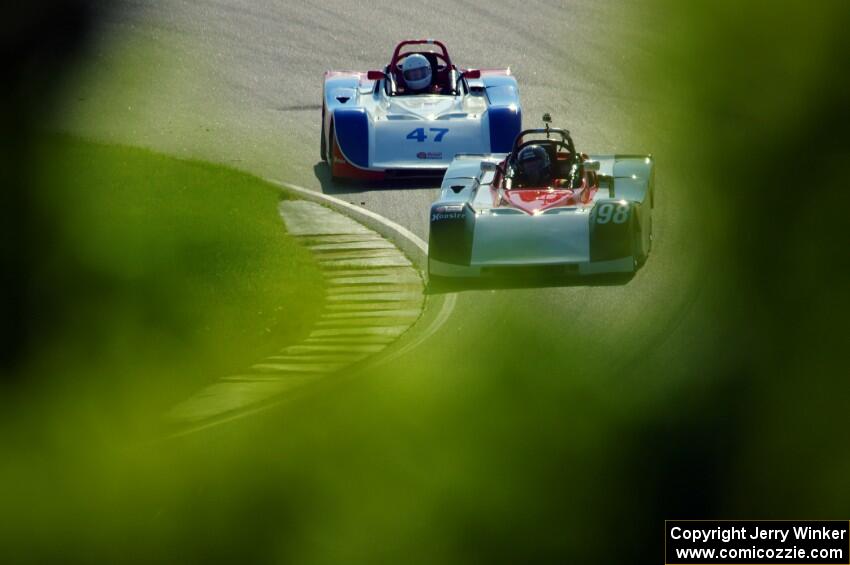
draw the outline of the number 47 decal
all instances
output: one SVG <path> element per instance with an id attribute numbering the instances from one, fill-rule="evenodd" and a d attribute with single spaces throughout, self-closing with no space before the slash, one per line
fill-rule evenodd
<path id="1" fill-rule="evenodd" d="M 406 139 L 414 139 L 418 142 L 423 142 L 428 138 L 424 128 L 417 128 L 407 134 Z M 437 142 L 441 142 L 446 133 L 449 131 L 449 128 L 429 128 L 429 132 L 437 132 L 433 137 L 433 141 Z"/>

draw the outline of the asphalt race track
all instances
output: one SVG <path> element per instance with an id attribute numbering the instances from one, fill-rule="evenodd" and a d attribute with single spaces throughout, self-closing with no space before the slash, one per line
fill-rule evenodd
<path id="1" fill-rule="evenodd" d="M 436 0 L 426 3 L 398 0 L 365 4 L 334 0 L 286 3 L 267 0 L 161 0 L 115 10 L 105 23 L 108 36 L 145 47 L 164 61 L 159 73 L 136 95 L 137 83 L 126 100 L 99 100 L 96 91 L 81 97 L 72 129 L 134 145 L 146 145 L 165 152 L 222 162 L 260 175 L 338 196 L 402 224 L 427 241 L 428 207 L 438 193 L 434 187 L 356 187 L 333 184 L 319 154 L 322 73 L 328 69 L 371 69 L 385 66 L 397 39 L 431 37 L 445 41 L 456 64 L 469 67 L 511 66 L 519 82 L 526 126 L 535 126 L 544 112 L 551 112 L 557 125 L 570 129 L 579 148 L 587 153 L 652 152 L 657 158 L 656 207 L 654 213 L 655 246 L 646 266 L 631 279 L 602 283 L 577 280 L 562 286 L 469 289 L 459 292 L 455 310 L 443 330 L 425 342 L 404 362 L 427 362 L 435 351 L 446 357 L 461 356 L 470 364 L 503 349 L 507 334 L 531 323 L 553 338 L 549 344 L 524 344 L 528 353 L 545 352 L 568 374 L 570 365 L 593 343 L 613 344 L 605 359 L 582 359 L 584 368 L 620 366 L 658 352 L 672 368 L 676 362 L 677 341 L 690 339 L 680 330 L 695 301 L 699 264 L 689 251 L 685 205 L 669 174 L 663 141 L 677 110 L 659 105 L 653 94 L 635 87 L 636 66 L 653 52 L 652 14 L 633 15 L 618 2 L 592 0 L 571 2 L 546 1 L 481 3 L 470 0 Z M 85 117 L 95 111 L 115 114 L 107 126 L 95 126 Z M 497 337 L 469 347 L 470 339 L 484 335 Z M 113 48 L 109 41 L 97 48 L 106 53 Z"/>

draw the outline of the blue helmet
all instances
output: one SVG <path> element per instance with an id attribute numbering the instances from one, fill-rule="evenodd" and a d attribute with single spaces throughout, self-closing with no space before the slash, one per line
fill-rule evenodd
<path id="1" fill-rule="evenodd" d="M 517 160 L 516 167 L 518 175 L 518 179 L 522 184 L 531 185 L 542 185 L 549 182 L 551 178 L 551 165 L 548 153 L 541 145 L 528 145 L 520 150 L 517 156 Z"/>

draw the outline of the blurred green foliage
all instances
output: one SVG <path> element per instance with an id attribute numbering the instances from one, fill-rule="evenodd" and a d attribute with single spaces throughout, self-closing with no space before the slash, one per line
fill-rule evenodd
<path id="1" fill-rule="evenodd" d="M 323 280 L 308 251 L 287 236 L 277 212 L 278 190 L 251 176 L 201 162 L 182 161 L 138 149 L 93 143 L 61 135 L 41 140 L 34 151 L 33 207 L 42 213 L 31 249 L 28 292 L 27 361 L 15 379 L 26 397 L 47 398 L 49 410 L 77 412 L 73 417 L 108 426 L 149 426 L 168 407 L 214 379 L 239 370 L 303 336 L 322 304 Z"/>
<path id="2" fill-rule="evenodd" d="M 724 341 L 714 366 L 722 366 L 724 379 L 703 398 L 698 413 L 675 413 L 676 425 L 694 427 L 710 445 L 723 436 L 729 441 L 718 450 L 723 463 L 714 463 L 716 475 L 707 480 L 717 494 L 709 506 L 714 514 L 774 518 L 812 516 L 845 519 L 850 503 L 846 477 L 850 476 L 850 454 L 844 433 L 850 423 L 850 387 L 847 362 L 850 268 L 844 212 L 850 208 L 850 183 L 845 179 L 850 145 L 844 133 L 850 125 L 850 77 L 840 69 L 850 50 L 847 26 L 850 21 L 850 4 L 830 0 L 807 4 L 760 1 L 747 3 L 729 2 L 659 3 L 668 17 L 671 46 L 664 68 L 690 108 L 688 123 L 678 137 L 678 152 L 701 175 L 694 188 L 714 197 L 705 200 L 706 226 L 700 236 L 711 243 L 710 261 L 716 273 L 709 282 L 724 321 L 717 333 Z"/>
<path id="3" fill-rule="evenodd" d="M 27 374 L 47 376 L 62 366 L 66 379 L 51 379 L 56 414 L 37 406 L 29 426 L 6 432 L 0 472 L 4 504 L 0 541 L 13 562 L 430 563 L 604 562 L 661 563 L 663 518 L 847 519 L 849 492 L 847 329 L 848 254 L 846 250 L 848 86 L 841 62 L 849 51 L 847 2 L 680 2 L 657 0 L 635 7 L 635 22 L 648 27 L 645 59 L 634 80 L 648 98 L 646 146 L 658 156 L 660 183 L 656 254 L 623 292 L 632 293 L 620 320 L 598 321 L 592 295 L 573 320 L 560 320 L 556 311 L 506 319 L 499 311 L 445 331 L 438 355 L 426 348 L 350 382 L 329 382 L 316 394 L 252 418 L 175 440 L 139 445 L 120 430 L 103 429 L 98 410 L 137 409 L 129 392 L 149 381 L 156 406 L 178 391 L 167 377 L 179 374 L 187 386 L 202 363 L 223 366 L 262 337 L 269 296 L 282 297 L 296 281 L 281 279 L 286 246 L 274 213 L 274 197 L 232 172 L 225 183 L 208 179 L 222 173 L 198 163 L 171 177 L 196 188 L 155 219 L 133 206 L 109 207 L 112 190 L 54 172 L 70 188 L 43 193 L 56 207 L 56 241 L 69 243 L 46 258 L 40 281 L 55 281 L 70 290 L 61 326 L 37 326 L 46 338 Z M 98 172 L 101 152 L 116 152 L 111 168 L 136 155 L 149 160 L 133 177 L 154 178 L 169 160 L 125 149 L 78 144 L 73 171 Z M 77 384 L 103 391 L 75 408 L 94 422 L 63 419 Z M 470 327 L 487 327 L 493 342 L 487 362 L 467 353 L 478 337 L 463 333 Z M 675 283 L 635 294 L 641 276 L 663 267 Z M 204 284 L 224 276 L 238 302 L 257 300 L 244 311 Z M 660 328 L 654 322 L 670 303 L 678 309 Z M 239 221 L 242 216 L 267 220 L 269 231 Z M 168 318 L 147 319 L 152 304 L 162 305 Z M 192 210 L 205 210 L 215 222 L 195 222 Z M 199 196 L 210 182 L 218 186 L 214 200 Z M 30 410 L 28 396 L 6 404 Z M 535 288 L 510 295 L 519 304 Z M 157 269 L 140 270 L 130 255 Z M 137 238 L 133 224 L 152 228 Z M 292 267 L 309 274 L 309 262 Z M 53 172 L 52 158 L 38 162 Z"/>

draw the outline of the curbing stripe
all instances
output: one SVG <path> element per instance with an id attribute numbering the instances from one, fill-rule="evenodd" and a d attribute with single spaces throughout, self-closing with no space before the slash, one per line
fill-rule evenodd
<path id="1" fill-rule="evenodd" d="M 329 295 L 327 298 L 332 301 L 345 301 L 349 302 L 362 301 L 375 301 L 398 302 L 410 300 L 416 300 L 417 294 L 413 292 L 362 292 L 360 293 L 353 293 L 333 295 Z"/>
<path id="2" fill-rule="evenodd" d="M 386 275 L 382 276 L 376 276 L 346 277 L 330 278 L 325 281 L 330 285 L 358 285 L 381 284 L 415 284 L 421 280 L 418 276 L 414 275 L 405 276 L 401 275 Z"/>
<path id="3" fill-rule="evenodd" d="M 338 328 L 349 327 L 390 326 L 395 325 L 408 324 L 411 322 L 410 317 L 397 317 L 367 318 L 335 319 L 318 321 L 317 325 L 321 328 L 330 328 L 334 327 Z"/>
<path id="4" fill-rule="evenodd" d="M 362 293 L 375 292 L 403 292 L 407 291 L 414 292 L 422 286 L 411 284 L 374 284 L 370 285 L 344 285 L 328 288 L 328 294 Z"/>
<path id="5" fill-rule="evenodd" d="M 383 257 L 401 258 L 407 260 L 400 251 L 394 248 L 357 249 L 353 249 L 338 251 L 320 251 L 316 253 L 316 258 L 322 261 L 326 261 L 338 259 L 384 258 Z"/>
<path id="6" fill-rule="evenodd" d="M 262 363 L 251 366 L 253 370 L 261 372 L 277 372 L 299 373 L 332 372 L 350 363 Z"/>
<path id="7" fill-rule="evenodd" d="M 279 354 L 270 356 L 253 365 L 248 373 L 227 376 L 175 407 L 169 415 L 178 422 L 194 422 L 206 418 L 226 417 L 230 410 L 250 411 L 253 404 L 267 401 L 280 392 L 290 390 L 280 383 L 294 379 L 300 383 L 339 371 L 382 351 L 412 326 L 420 316 L 424 301 L 422 280 L 408 259 L 391 242 L 350 218 L 312 202 L 287 200 L 279 203 L 279 212 L 289 232 L 311 251 L 322 269 L 327 283 L 325 310 L 308 336 L 299 344 L 284 348 Z M 362 316 L 363 312 L 376 315 Z"/>
<path id="8" fill-rule="evenodd" d="M 378 352 L 385 348 L 385 344 L 355 343 L 328 343 L 324 344 L 310 344 L 287 347 L 287 352 L 293 354 L 319 352 L 323 351 L 334 352 L 374 353 Z"/>
<path id="9" fill-rule="evenodd" d="M 399 326 L 365 327 L 353 328 L 340 328 L 320 329 L 314 330 L 309 334 L 309 338 L 320 337 L 360 336 L 399 336 L 410 326 L 406 325 Z"/>
<path id="10" fill-rule="evenodd" d="M 348 270 L 342 269 L 331 271 L 324 271 L 323 274 L 327 277 L 345 277 L 349 276 L 353 277 L 378 276 L 392 276 L 413 275 L 417 277 L 417 280 L 421 281 L 418 272 L 408 265 L 404 267 L 389 267 L 370 269 L 366 268 L 358 269 L 350 269 Z"/>
<path id="11" fill-rule="evenodd" d="M 324 353 L 326 354 L 312 355 L 281 355 L 271 356 L 265 359 L 272 361 L 297 362 L 349 362 L 356 358 L 358 360 L 367 356 L 365 355 L 351 355 L 353 354 L 338 355 L 330 353 Z"/>
<path id="12" fill-rule="evenodd" d="M 308 245 L 309 249 L 314 252 L 336 251 L 349 250 L 365 250 L 388 249 L 398 250 L 391 242 L 384 240 L 372 240 L 365 241 L 338 243 L 324 243 L 312 245 Z"/>
<path id="13" fill-rule="evenodd" d="M 402 309 L 388 309 L 386 310 L 381 310 L 358 312 L 335 312 L 322 314 L 320 319 L 344 319 L 359 318 L 382 317 L 390 316 L 401 317 L 418 317 L 420 314 L 419 310 L 413 309 L 404 310 Z"/>
<path id="14" fill-rule="evenodd" d="M 319 260 L 320 265 L 326 268 L 351 267 L 381 267 L 404 266 L 410 266 L 410 261 L 405 257 L 400 255 L 396 257 L 376 257 L 349 259 L 325 260 Z"/>
<path id="15" fill-rule="evenodd" d="M 304 344 L 378 344 L 387 345 L 396 339 L 392 336 L 370 335 L 345 335 L 343 336 L 311 337 L 304 340 Z"/>
<path id="16" fill-rule="evenodd" d="M 286 184 L 276 179 L 267 178 L 266 180 L 286 192 L 296 194 L 306 200 L 319 203 L 329 207 L 356 220 L 367 227 L 381 234 L 391 241 L 409 257 L 424 271 L 426 267 L 428 250 L 427 245 L 422 239 L 406 228 L 376 213 L 314 190 L 310 190 L 293 184 Z"/>
<path id="17" fill-rule="evenodd" d="M 377 232 L 356 229 L 356 233 L 334 233 L 334 229 L 324 229 L 319 233 L 309 233 L 302 236 L 306 244 L 348 243 L 380 240 L 378 233 L 396 245 L 406 256 L 402 265 L 370 258 L 366 261 L 323 264 L 328 284 L 364 284 L 394 282 L 389 280 L 362 281 L 340 280 L 344 277 L 399 277 L 420 276 L 410 267 L 415 264 L 421 272 L 426 270 L 428 245 L 408 229 L 384 217 L 334 197 L 291 184 L 284 184 L 275 179 L 264 179 L 283 191 L 296 194 L 308 201 L 320 203 Z M 234 375 L 231 382 L 220 382 L 205 388 L 197 396 L 208 401 L 178 405 L 171 413 L 172 418 L 182 410 L 182 421 L 190 426 L 168 436 L 173 438 L 197 432 L 263 411 L 295 396 L 294 391 L 316 381 L 318 377 L 314 375 L 288 375 L 285 380 L 257 375 Z M 283 351 L 287 355 L 310 354 L 352 354 L 352 359 L 378 353 L 386 347 L 386 343 L 316 343 L 322 342 L 358 340 L 363 339 L 358 337 L 336 338 L 314 338 L 306 339 L 304 345 L 286 347 Z M 436 332 L 449 318 L 456 302 L 456 294 L 449 294 L 431 299 L 437 302 L 438 312 L 416 336 L 401 347 L 378 361 L 380 365 L 418 346 Z M 326 305 L 327 314 L 381 311 L 387 304 L 361 302 L 353 304 L 339 303 Z M 421 295 L 415 300 L 408 300 L 395 304 L 396 308 L 421 311 L 425 297 Z M 273 397 L 278 400 L 267 401 Z"/>
<path id="18" fill-rule="evenodd" d="M 291 381 L 299 381 L 306 382 L 319 379 L 323 376 L 319 374 L 289 373 L 255 373 L 251 374 L 236 375 L 220 379 L 225 382 L 253 383 L 268 382 L 272 382 L 285 383 Z"/>
<path id="19" fill-rule="evenodd" d="M 386 239 L 380 235 L 375 233 L 369 234 L 346 234 L 324 235 L 311 235 L 301 236 L 307 245 L 314 245 L 336 243 L 378 242 L 381 241 L 386 241 Z"/>
<path id="20" fill-rule="evenodd" d="M 374 303 L 331 303 L 325 306 L 326 311 L 337 312 L 366 311 L 383 310 L 393 307 L 403 309 L 421 308 L 421 301 L 405 301 L 393 305 L 378 302 Z"/>

